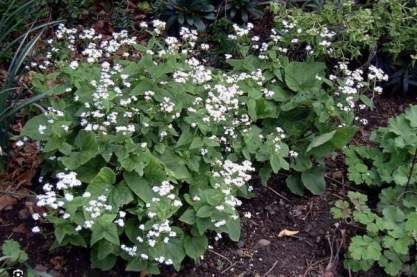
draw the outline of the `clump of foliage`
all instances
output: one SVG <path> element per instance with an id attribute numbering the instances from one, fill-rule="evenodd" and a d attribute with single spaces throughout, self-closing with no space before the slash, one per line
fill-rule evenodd
<path id="1" fill-rule="evenodd" d="M 296 57 L 305 57 L 312 59 L 325 59 L 329 57 L 339 60 L 356 58 L 362 55 L 364 51 L 368 50 L 376 44 L 378 38 L 375 34 L 375 24 L 372 9 L 362 8 L 351 1 L 344 1 L 341 5 L 331 2 L 324 4 L 322 8 L 315 12 L 296 7 L 290 8 L 277 4 L 272 6 L 272 10 L 276 16 L 276 33 L 274 38 L 280 47 L 282 52 L 290 54 Z"/>
<path id="2" fill-rule="evenodd" d="M 215 7 L 210 0 L 159 0 L 153 4 L 155 12 L 159 17 L 167 22 L 168 29 L 173 30 L 178 30 L 182 26 L 187 26 L 201 31 L 205 30 L 207 22 L 215 20 L 216 16 Z"/>
<path id="3" fill-rule="evenodd" d="M 25 33 L 28 26 L 36 22 L 37 18 L 43 14 L 45 6 L 33 0 L 29 1 L 7 0 L 0 0 L 0 46 L 1 44 L 0 53 L 0 62 L 9 61 L 13 55 L 13 50 L 23 36 L 20 35 Z"/>
<path id="4" fill-rule="evenodd" d="M 13 272 L 13 276 L 20 276 L 16 274 L 21 272 L 21 276 L 35 277 L 36 276 L 50 277 L 50 275 L 43 272 L 39 272 L 35 270 L 27 263 L 28 259 L 27 253 L 23 250 L 18 242 L 14 240 L 5 240 L 3 243 L 1 248 L 2 256 L 0 256 L 0 276 L 5 277 L 12 276 L 8 274 Z M 17 267 L 24 266 L 24 271 Z"/>
<path id="5" fill-rule="evenodd" d="M 317 7 L 312 10 L 305 7 L 307 6 L 289 8 L 284 5 L 273 3 L 271 9 L 276 14 L 276 39 L 283 51 L 297 55 L 306 55 L 312 59 L 334 58 L 340 60 L 360 57 L 367 52 L 372 56 L 377 52 L 389 55 L 395 59 L 400 56 L 405 56 L 409 59 L 415 56 L 417 43 L 415 35 L 417 31 L 416 16 L 417 9 L 414 1 L 400 0 L 389 0 L 387 1 L 374 1 L 370 4 L 353 3 L 355 1 L 325 1 L 321 3 L 316 3 Z M 309 1 L 304 4 L 312 4 L 313 1 Z"/>
<path id="6" fill-rule="evenodd" d="M 393 276 L 403 273 L 411 276 L 417 274 L 417 266 L 415 254 L 412 249 L 416 245 L 417 235 L 417 169 L 415 165 L 417 161 L 417 106 L 411 106 L 402 114 L 390 120 L 388 127 L 378 129 L 372 134 L 371 139 L 377 147 L 369 147 L 351 146 L 345 151 L 348 168 L 348 178 L 356 184 L 364 184 L 375 187 L 382 187 L 377 208 L 374 212 L 368 207 L 366 195 L 353 192 L 348 193 L 349 201 L 336 201 L 336 207 L 331 210 L 335 218 L 350 218 L 366 227 L 367 234 L 353 237 L 347 254 L 345 263 L 346 267 L 355 271 L 367 270 L 376 263 L 384 268 L 385 272 Z"/>
<path id="7" fill-rule="evenodd" d="M 257 19 L 261 17 L 263 13 L 259 8 L 259 4 L 257 0 L 253 1 L 249 0 L 232 0 L 228 1 L 225 1 L 223 8 L 227 18 L 233 21 L 245 23 L 249 21 L 250 18 Z M 220 11 L 223 7 L 219 7 Z"/>
<path id="8" fill-rule="evenodd" d="M 75 20 L 79 18 L 83 11 L 85 11 L 94 5 L 95 1 L 91 0 L 42 0 L 38 1 L 49 7 L 51 12 L 55 18 L 60 19 L 64 19 L 68 22 L 75 23 Z M 118 1 L 114 4 L 119 5 L 121 4 L 118 2 L 125 2 L 123 1 Z"/>
<path id="9" fill-rule="evenodd" d="M 220 239 L 223 232 L 233 240 L 238 240 L 240 235 L 239 198 L 251 197 L 253 188 L 249 183 L 254 169 L 258 169 L 265 184 L 272 174 L 284 171 L 290 174 L 286 182 L 292 191 L 302 195 L 306 190 L 317 195 L 325 190 L 323 158 L 348 143 L 354 134 L 355 111 L 378 80 L 383 79 L 383 73 L 371 68 L 367 77 L 362 70 L 350 71 L 346 64 L 340 64 L 335 75 L 327 76 L 324 64 L 315 62 L 291 62 L 277 51 L 272 42 L 260 42 L 259 38 L 248 36 L 253 25 L 242 27 L 234 25 L 234 33 L 228 37 L 238 45 L 237 55 L 225 57 L 230 69 L 221 69 L 208 66 L 202 58 L 210 46 L 199 42 L 196 33 L 186 28 L 180 29 L 181 38 L 161 37 L 166 27 L 165 22 L 154 20 L 150 29 L 145 22 L 140 25 L 152 36 L 148 42 L 140 44 L 124 30 L 107 39 L 91 29 L 80 31 L 59 26 L 55 41 L 51 41 L 49 66 L 40 73 L 33 73 L 33 90 L 51 95 L 43 102 L 46 112 L 29 120 L 22 131 L 22 136 L 39 141 L 44 159 L 41 181 L 45 193 L 38 196 L 37 206 L 47 208 L 47 216 L 33 215 L 36 220 L 54 224 L 55 246 L 76 245 L 90 248 L 92 266 L 106 270 L 113 267 L 118 256 L 128 261 L 127 270 L 157 273 L 159 265 L 173 265 L 177 270 L 186 256 L 198 261 L 208 246 L 208 235 L 215 232 Z M 35 63 L 33 69 L 42 69 Z M 37 225 L 33 231 L 40 232 Z"/>
<path id="10" fill-rule="evenodd" d="M 157 17 L 166 21 L 168 30 L 172 33 L 178 32 L 179 29 L 183 26 L 197 29 L 199 31 L 205 31 L 207 26 L 220 20 L 225 19 L 237 23 L 247 23 L 251 19 L 257 19 L 261 17 L 263 13 L 259 5 L 258 1 L 242 0 L 221 1 L 207 0 L 160 0 L 153 2 L 153 12 Z"/>

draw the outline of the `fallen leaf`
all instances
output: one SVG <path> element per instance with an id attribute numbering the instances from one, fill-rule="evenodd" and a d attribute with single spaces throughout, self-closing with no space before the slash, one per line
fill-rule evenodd
<path id="1" fill-rule="evenodd" d="M 283 237 L 288 236 L 290 237 L 295 235 L 299 233 L 299 231 L 294 231 L 286 229 L 284 229 L 280 231 L 278 235 L 278 237 Z"/>

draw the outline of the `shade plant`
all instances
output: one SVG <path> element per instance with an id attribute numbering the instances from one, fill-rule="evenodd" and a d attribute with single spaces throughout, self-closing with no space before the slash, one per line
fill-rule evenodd
<path id="1" fill-rule="evenodd" d="M 91 29 L 78 30 L 59 25 L 49 53 L 50 65 L 40 72 L 33 72 L 33 91 L 49 94 L 42 102 L 45 112 L 29 119 L 20 135 L 39 142 L 44 161 L 40 179 L 44 193 L 38 195 L 35 232 L 42 232 L 42 222 L 53 224 L 55 240 L 54 247 L 73 245 L 89 248 L 92 266 L 105 270 L 112 268 L 119 257 L 127 261 L 126 270 L 159 273 L 159 266 L 173 265 L 177 271 L 186 255 L 198 262 L 208 247 L 210 233 L 220 239 L 223 233 L 236 242 L 240 236 L 240 218 L 238 209 L 242 198 L 253 196 L 252 174 L 257 170 L 265 184 L 273 172 L 288 174 L 287 182 L 291 190 L 299 194 L 307 192 L 317 194 L 325 190 L 323 158 L 349 142 L 354 133 L 355 108 L 366 99 L 366 93 L 375 86 L 373 75 L 359 79 L 360 71 L 353 77 L 346 64 L 341 64 L 334 77 L 328 76 L 324 64 L 312 62 L 291 62 L 267 42 L 261 47 L 258 39 L 248 36 L 253 25 L 235 26 L 230 38 L 238 44 L 239 52 L 234 57 L 226 56 L 227 68 L 208 67 L 202 57 L 211 46 L 199 42 L 195 32 L 186 28 L 180 29 L 181 38 L 163 37 L 166 23 L 155 19 L 151 25 L 142 22 L 143 32 L 150 34 L 150 40 L 139 43 L 124 30 L 106 38 Z"/>
<path id="2" fill-rule="evenodd" d="M 386 273 L 392 276 L 397 276 L 401 273 L 411 277 L 417 273 L 417 267 L 414 249 L 416 244 L 417 220 L 416 206 L 417 182 L 417 106 L 411 106 L 403 113 L 391 119 L 387 127 L 380 128 L 372 133 L 371 140 L 375 143 L 375 147 L 351 146 L 345 150 L 348 169 L 348 177 L 355 184 L 369 186 L 378 191 L 378 199 L 376 207 L 368 202 L 368 197 L 361 193 L 351 191 L 348 195 L 348 201 L 342 200 L 337 201 L 332 211 L 335 218 L 342 219 L 350 218 L 365 228 L 364 233 L 353 237 L 349 246 L 345 261 L 345 266 L 354 271 L 367 270 L 377 263 Z"/>

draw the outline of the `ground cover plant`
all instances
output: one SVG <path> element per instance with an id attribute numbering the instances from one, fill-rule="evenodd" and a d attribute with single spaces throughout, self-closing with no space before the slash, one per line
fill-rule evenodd
<path id="1" fill-rule="evenodd" d="M 224 232 L 233 240 L 238 240 L 240 234 L 239 215 L 236 209 L 241 203 L 240 197 L 249 197 L 253 188 L 248 182 L 256 166 L 265 183 L 272 174 L 283 170 L 288 172 L 287 184 L 292 192 L 302 195 L 306 190 L 317 195 L 325 190 L 323 158 L 348 143 L 354 134 L 355 108 L 385 75 L 377 69 L 370 67 L 368 76 L 363 77 L 363 71 L 350 71 L 345 64 L 340 64 L 332 81 L 326 78 L 325 64 L 313 62 L 290 62 L 284 57 L 278 56 L 272 40 L 271 49 L 266 42 L 257 52 L 258 39 L 248 37 L 252 24 L 242 28 L 235 25 L 230 38 L 240 44 L 240 56 L 227 58 L 232 68 L 228 70 L 207 67 L 197 57 L 210 46 L 197 43 L 197 33 L 186 28 L 181 29 L 181 39 L 160 37 L 165 28 L 165 22 L 154 20 L 150 30 L 145 22 L 142 27 L 153 36 L 146 44 L 139 44 L 125 32 L 115 33 L 107 39 L 89 29 L 80 32 L 60 25 L 57 32 L 57 41 L 51 41 L 50 70 L 33 75 L 33 90 L 47 92 L 50 96 L 45 104 L 45 112 L 30 119 L 22 130 L 22 146 L 27 138 L 39 141 L 45 161 L 41 178 L 44 194 L 38 196 L 38 206 L 48 208 L 47 212 L 34 215 L 37 220 L 53 223 L 57 246 L 69 244 L 91 248 L 92 265 L 105 270 L 112 268 L 119 256 L 128 260 L 127 270 L 157 273 L 159 264 L 172 265 L 178 270 L 185 255 L 199 261 L 208 246 L 207 233 L 214 232 L 219 239 Z M 76 56 L 77 42 L 83 45 L 82 57 Z M 34 226 L 33 232 L 41 231 L 39 226 Z M 258 55 L 248 51 L 254 47 Z M 46 66 L 33 64 L 38 69 Z"/>
<path id="2" fill-rule="evenodd" d="M 7 159 L 6 173 L 0 172 L 0 216 L 2 255 L 0 259 L 0 276 L 21 268 L 35 276 L 92 274 L 90 267 L 105 275 L 131 274 L 173 276 L 232 276 L 234 269 L 250 275 L 323 276 L 383 276 L 416 275 L 415 253 L 417 222 L 415 202 L 417 175 L 416 107 L 413 95 L 415 84 L 416 1 L 133 1 L 36 1 L 42 9 L 33 24 L 26 25 L 12 15 L 4 20 L 29 28 L 22 34 L 18 31 L 6 33 L 16 52 L 0 73 L 1 101 L 0 119 L 3 143 L 0 158 Z M 52 20 L 59 17 L 68 19 L 65 25 Z M 8 1 L 16 10 L 20 1 Z"/>
<path id="3" fill-rule="evenodd" d="M 391 119 L 388 127 L 378 129 L 371 135 L 371 140 L 376 143 L 376 147 L 355 146 L 349 147 L 346 151 L 348 170 L 348 177 L 356 184 L 380 187 L 379 200 L 376 212 L 367 205 L 368 196 L 357 192 L 349 192 L 349 202 L 340 200 L 336 204 L 332 211 L 336 218 L 351 218 L 366 227 L 366 235 L 353 237 L 348 251 L 348 258 L 345 262 L 346 266 L 355 271 L 362 270 L 368 270 L 376 261 L 390 275 L 395 276 L 402 273 L 412 276 L 416 274 L 417 266 L 415 262 L 415 255 L 411 249 L 415 245 L 417 227 L 416 198 L 417 169 L 415 165 L 417 161 L 417 139 L 416 135 L 417 121 L 417 106 L 411 106 L 403 114 Z"/>

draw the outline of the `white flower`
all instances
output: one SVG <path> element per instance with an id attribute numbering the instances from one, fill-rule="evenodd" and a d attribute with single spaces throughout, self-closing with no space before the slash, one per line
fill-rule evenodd
<path id="1" fill-rule="evenodd" d="M 40 228 L 37 226 L 36 226 L 32 228 L 32 232 L 35 233 L 39 233 L 40 232 Z"/>
<path id="2" fill-rule="evenodd" d="M 226 220 L 221 220 L 219 221 L 214 224 L 216 226 L 214 227 L 218 227 L 217 228 L 222 226 L 226 224 Z"/>
<path id="3" fill-rule="evenodd" d="M 69 66 L 70 66 L 70 68 L 74 70 L 78 68 L 79 64 L 78 61 L 72 61 Z"/>
<path id="4" fill-rule="evenodd" d="M 22 147 L 24 144 L 24 142 L 20 140 L 19 140 L 14 144 L 18 147 Z"/>
<path id="5" fill-rule="evenodd" d="M 44 131 L 48 128 L 44 125 L 39 125 L 38 130 L 38 131 L 40 134 L 44 134 Z"/>

